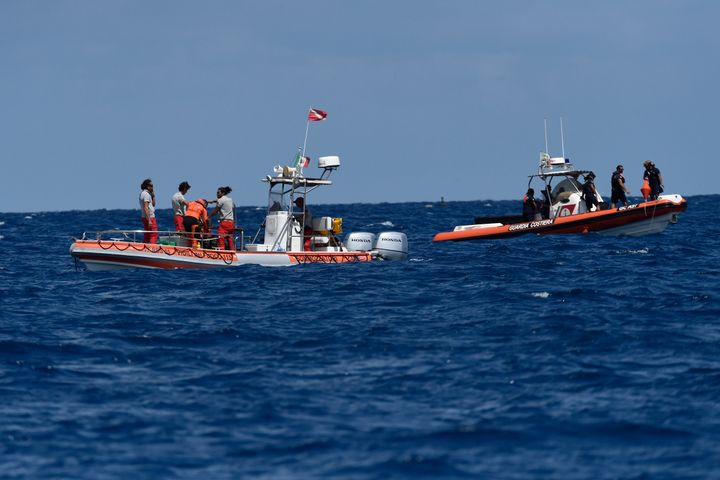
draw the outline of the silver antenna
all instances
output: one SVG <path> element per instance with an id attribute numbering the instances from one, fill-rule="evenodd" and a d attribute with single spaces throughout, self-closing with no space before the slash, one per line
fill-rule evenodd
<path id="1" fill-rule="evenodd" d="M 564 145 L 564 140 L 563 125 L 563 121 L 561 116 L 560 118 L 561 136 L 562 153 L 562 157 L 565 158 Z"/>
<path id="2" fill-rule="evenodd" d="M 548 146 L 547 131 L 547 119 L 544 119 L 544 123 L 545 141 L 545 153 L 548 154 L 549 154 Z"/>

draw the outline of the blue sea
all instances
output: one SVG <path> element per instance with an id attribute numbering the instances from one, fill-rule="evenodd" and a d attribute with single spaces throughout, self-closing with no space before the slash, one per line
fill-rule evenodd
<path id="1" fill-rule="evenodd" d="M 411 244 L 408 261 L 273 268 L 254 266 L 215 270 L 89 272 L 76 266 L 68 252 L 72 238 L 90 230 L 140 228 L 139 211 L 109 210 L 0 215 L 0 479 L 390 479 L 394 478 L 583 479 L 720 479 L 720 229 L 716 196 L 690 196 L 688 210 L 662 234 L 638 238 L 585 235 L 539 237 L 529 235 L 507 240 L 431 244 L 433 233 L 471 222 L 475 216 L 519 213 L 520 201 L 314 205 L 313 214 L 343 216 L 345 231 L 405 231 Z M 238 208 L 239 223 L 252 234 L 265 213 L 254 206 Z M 170 211 L 159 211 L 160 228 L 171 228 Z"/>

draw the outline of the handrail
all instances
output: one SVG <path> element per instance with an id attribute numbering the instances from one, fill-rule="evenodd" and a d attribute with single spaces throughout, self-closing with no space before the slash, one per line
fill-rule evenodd
<path id="1" fill-rule="evenodd" d="M 171 237 L 179 237 L 191 239 L 188 232 L 171 230 L 134 230 L 115 229 L 111 230 L 104 230 L 89 232 L 83 232 L 82 237 L 78 240 L 113 241 L 124 241 L 130 243 L 143 243 L 141 235 L 148 233 L 158 234 L 159 239 Z M 244 234 L 244 230 L 240 228 L 236 228 L 240 233 L 240 251 L 244 248 L 245 241 Z M 203 243 L 221 239 L 219 235 L 206 237 L 201 239 Z M 120 235 L 124 238 L 103 238 L 111 235 Z M 237 240 L 238 235 L 222 235 L 223 238 L 233 237 Z"/>
<path id="2" fill-rule="evenodd" d="M 164 236 L 185 236 L 189 234 L 189 232 L 180 231 L 147 230 L 126 230 L 117 229 L 113 230 L 105 230 L 90 232 L 83 232 L 83 239 L 88 239 L 86 235 L 93 234 L 97 237 L 109 234 L 136 234 L 155 233 L 160 234 Z M 216 239 L 220 237 L 208 237 L 208 239 Z"/>

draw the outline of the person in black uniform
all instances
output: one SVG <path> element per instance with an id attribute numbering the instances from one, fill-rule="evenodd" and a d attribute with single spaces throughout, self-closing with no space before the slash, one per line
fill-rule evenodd
<path id="1" fill-rule="evenodd" d="M 582 198 L 584 199 L 587 211 L 590 212 L 593 206 L 597 207 L 599 203 L 597 199 L 597 192 L 594 183 L 595 174 L 592 172 L 590 172 L 584 176 L 585 180 L 582 186 Z"/>
<path id="2" fill-rule="evenodd" d="M 546 219 L 549 218 L 550 205 L 551 205 L 549 186 L 548 188 L 547 186 L 541 190 L 543 196 L 540 207 L 541 217 Z"/>
<path id="3" fill-rule="evenodd" d="M 529 221 L 534 220 L 539 220 L 540 214 L 540 207 L 538 203 L 534 197 L 534 189 L 529 188 L 523 199 L 523 220 Z"/>
<path id="4" fill-rule="evenodd" d="M 630 193 L 625 184 L 625 179 L 623 174 L 624 170 L 623 165 L 618 165 L 615 172 L 613 172 L 611 179 L 611 198 L 610 207 L 615 209 L 617 202 L 621 202 L 625 207 L 629 204 L 625 195 Z"/>
<path id="5" fill-rule="evenodd" d="M 664 190 L 662 175 L 660 171 L 651 160 L 646 160 L 643 164 L 645 168 L 643 179 L 647 179 L 651 190 L 649 198 L 651 200 L 656 200 L 658 197 Z"/>

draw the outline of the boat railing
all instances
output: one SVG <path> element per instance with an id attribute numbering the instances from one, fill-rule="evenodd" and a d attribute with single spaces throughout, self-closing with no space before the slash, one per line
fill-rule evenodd
<path id="1" fill-rule="evenodd" d="M 126 230 L 114 229 L 112 230 L 106 230 L 90 232 L 83 232 L 82 236 L 79 240 L 87 240 L 134 243 L 144 243 L 144 238 L 146 234 L 158 235 L 157 243 L 162 244 L 182 246 L 190 246 L 188 245 L 176 245 L 181 240 L 190 242 L 195 239 L 187 232 L 163 230 Z M 236 228 L 232 237 L 235 241 L 238 250 L 243 250 L 246 242 L 249 238 L 245 237 L 243 228 Z M 217 242 L 221 237 L 226 238 L 231 235 L 205 236 L 201 238 L 197 238 L 202 248 L 209 248 L 206 246 L 217 245 Z"/>

